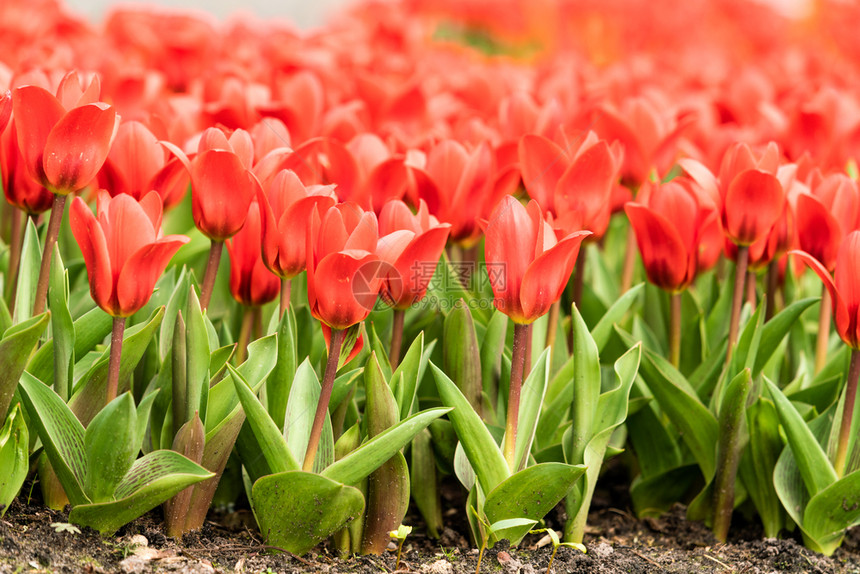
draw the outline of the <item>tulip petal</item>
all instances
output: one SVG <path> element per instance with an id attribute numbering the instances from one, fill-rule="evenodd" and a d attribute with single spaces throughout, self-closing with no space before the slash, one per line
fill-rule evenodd
<path id="1" fill-rule="evenodd" d="M 45 143 L 43 161 L 46 179 L 57 193 L 67 194 L 82 189 L 90 183 L 95 177 L 107 158 L 119 121 L 115 109 L 103 103 L 94 103 L 75 108 L 70 111 L 58 121 L 49 134 Z"/>
<path id="2" fill-rule="evenodd" d="M 111 264 L 107 244 L 103 230 L 85 202 L 77 196 L 71 203 L 69 219 L 72 232 L 82 252 L 86 266 L 91 293 L 94 300 L 100 307 L 109 313 L 113 313 L 111 302 L 113 291 Z"/>
<path id="3" fill-rule="evenodd" d="M 257 190 L 256 179 L 243 167 L 239 158 L 231 152 L 220 150 L 208 150 L 196 156 L 191 165 L 192 191 L 192 213 L 195 224 L 207 237 L 216 241 L 224 240 L 239 231 L 244 223 L 248 208 Z"/>
<path id="4" fill-rule="evenodd" d="M 740 245 L 749 245 L 765 237 L 783 212 L 785 199 L 785 195 L 781 185 L 775 176 L 759 170 L 747 170 L 732 180 L 726 193 L 723 209 L 723 219 L 727 233 L 731 239 Z"/>
<path id="5" fill-rule="evenodd" d="M 674 292 L 684 288 L 692 278 L 689 273 L 691 255 L 686 244 L 669 219 L 645 206 L 634 203 L 627 203 L 625 209 L 632 228 L 635 233 L 640 252 L 649 281 L 662 289 Z"/>
<path id="6" fill-rule="evenodd" d="M 817 198 L 805 193 L 797 195 L 797 204 L 796 223 L 800 249 L 810 254 L 823 264 L 826 269 L 832 271 L 836 264 L 836 260 L 843 237 L 843 233 L 837 221 L 833 216 Z"/>
<path id="7" fill-rule="evenodd" d="M 449 236 L 450 228 L 449 224 L 443 224 L 415 237 L 397 259 L 394 265 L 398 272 L 402 287 L 401 295 L 397 296 L 392 290 L 389 294 L 394 302 L 395 308 L 405 308 L 424 297 Z"/>
<path id="8" fill-rule="evenodd" d="M 555 213 L 555 193 L 560 181 L 571 165 L 567 153 L 559 146 L 550 140 L 540 135 L 529 134 L 522 137 L 519 144 L 519 159 L 524 186 L 530 197 L 538 201 L 545 210 Z"/>
<path id="9" fill-rule="evenodd" d="M 381 280 L 380 271 L 380 260 L 372 253 L 360 251 L 331 253 L 320 260 L 314 271 L 317 294 L 316 302 L 312 310 L 316 317 L 333 328 L 344 329 L 365 319 L 375 305 Z"/>
<path id="10" fill-rule="evenodd" d="M 840 308 L 844 308 L 845 316 L 841 327 L 839 313 L 837 312 L 837 326 L 842 337 L 854 348 L 860 347 L 860 321 L 858 321 L 858 311 L 860 311 L 860 264 L 860 231 L 853 231 L 846 236 L 841 247 L 837 258 L 834 282 L 836 291 L 840 298 Z"/>
<path id="11" fill-rule="evenodd" d="M 504 305 L 506 314 L 521 314 L 520 287 L 524 276 L 534 257 L 534 252 L 539 230 L 535 225 L 526 208 L 517 200 L 511 196 L 506 196 L 496 207 L 486 227 L 485 256 L 490 281 L 497 303 Z"/>
<path id="12" fill-rule="evenodd" d="M 554 246 L 535 259 L 525 272 L 519 296 L 524 317 L 519 318 L 512 316 L 513 321 L 529 323 L 544 315 L 560 297 L 569 279 L 575 265 L 581 243 L 592 232 L 586 231 L 578 231 L 567 236 Z"/>
<path id="13" fill-rule="evenodd" d="M 47 183 L 43 162 L 43 156 L 47 139 L 52 129 L 66 112 L 58 100 L 49 92 L 42 88 L 34 86 L 24 86 L 14 89 L 12 97 L 19 149 L 26 168 L 31 177 L 42 186 Z"/>
<path id="14" fill-rule="evenodd" d="M 117 285 L 118 316 L 129 316 L 133 314 L 147 303 L 152 295 L 155 284 L 163 272 L 170 260 L 179 248 L 190 240 L 187 236 L 171 235 L 143 247 L 137 251 L 126 261 L 119 274 Z"/>
<path id="15" fill-rule="evenodd" d="M 617 174 L 614 157 L 605 141 L 601 141 L 582 152 L 562 175 L 555 192 L 555 212 L 561 214 L 567 211 L 577 210 L 582 212 L 582 229 L 588 229 L 601 237 L 605 229 L 596 229 L 595 225 L 603 213 L 607 225 L 611 205 L 610 198 Z M 550 209 L 542 203 L 545 209 Z"/>

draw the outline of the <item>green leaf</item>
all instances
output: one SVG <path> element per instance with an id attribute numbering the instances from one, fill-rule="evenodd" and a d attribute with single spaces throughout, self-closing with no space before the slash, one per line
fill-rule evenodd
<path id="1" fill-rule="evenodd" d="M 13 326 L 6 331 L 0 343 L 0 386 L 0 421 L 5 420 L 10 405 L 16 388 L 30 356 L 49 321 L 50 317 L 49 313 L 44 313 L 40 315 Z"/>
<path id="2" fill-rule="evenodd" d="M 104 534 L 110 534 L 172 497 L 185 488 L 214 476 L 215 475 L 180 454 L 170 450 L 157 450 L 137 460 L 118 486 L 115 492 L 116 501 L 74 506 L 69 515 L 69 521 L 76 524 L 93 528 Z"/>
<path id="3" fill-rule="evenodd" d="M 779 418 L 772 402 L 760 396 L 746 411 L 749 439 L 748 448 L 744 451 L 739 470 L 740 476 L 763 523 L 766 537 L 771 538 L 776 537 L 785 525 L 784 513 L 774 487 L 774 470 L 783 446 L 779 433 Z"/>
<path id="4" fill-rule="evenodd" d="M 561 501 L 585 471 L 585 467 L 580 465 L 570 465 L 559 463 L 544 463 L 529 467 L 508 477 L 489 492 L 483 506 L 483 511 L 491 525 L 505 519 L 524 518 L 538 522 Z M 507 538 L 514 545 L 518 544 L 533 525 L 522 525 L 495 530 L 492 535 L 497 539 Z"/>
<path id="5" fill-rule="evenodd" d="M 718 424 L 716 418 L 699 399 L 695 391 L 681 373 L 662 357 L 644 348 L 640 368 L 640 373 L 661 408 L 681 433 L 681 437 L 690 449 L 707 481 L 714 475 L 718 434 Z M 620 329 L 616 329 L 624 341 L 632 346 L 635 342 L 627 333 Z"/>
<path id="6" fill-rule="evenodd" d="M 368 438 L 372 438 L 399 422 L 399 411 L 398 406 L 390 389 L 386 382 L 379 362 L 375 352 L 372 352 L 364 368 L 364 376 L 366 399 L 364 414 Z"/>
<path id="7" fill-rule="evenodd" d="M 266 476 L 258 480 L 252 487 L 251 496 L 252 508 L 263 536 L 268 544 L 298 555 L 302 555 L 361 515 L 364 508 L 364 499 L 359 490 L 319 475 L 300 471 L 291 471 Z"/>
<path id="8" fill-rule="evenodd" d="M 794 406 L 772 382 L 765 378 L 765 382 L 773 400 L 801 476 L 810 496 L 814 496 L 835 482 L 838 478 L 826 454 L 808 426 Z"/>
<path id="9" fill-rule="evenodd" d="M 367 554 L 382 554 L 390 541 L 389 533 L 401 523 L 407 512 L 410 496 L 410 487 L 409 470 L 403 453 L 397 453 L 369 475 L 367 482 L 365 521 L 360 552 Z"/>
<path id="10" fill-rule="evenodd" d="M 293 307 L 291 305 L 281 318 L 278 324 L 277 335 L 277 361 L 274 369 L 266 384 L 266 395 L 268 411 L 281 430 L 284 422 L 291 387 L 297 370 L 298 360 L 296 340 L 297 336 L 297 326 Z"/>
<path id="11" fill-rule="evenodd" d="M 644 288 L 644 284 L 640 283 L 632 287 L 613 303 L 612 305 L 601 318 L 591 331 L 591 336 L 597 348 L 598 352 L 601 352 L 609 341 L 612 334 L 614 325 L 622 320 L 633 303 L 637 300 Z"/>
<path id="12" fill-rule="evenodd" d="M 516 440 L 514 460 L 518 462 L 516 468 L 521 469 L 525 467 L 529 456 L 534 439 L 550 373 L 549 354 L 549 349 L 544 349 L 522 386 L 521 393 L 521 399 L 518 416 L 518 431 Z"/>
<path id="13" fill-rule="evenodd" d="M 482 388 L 487 400 L 494 408 L 497 403 L 499 383 L 501 378 L 501 364 L 505 349 L 505 343 L 508 321 L 508 316 L 496 310 L 489 321 L 481 344 L 480 355 L 480 360 L 482 380 Z"/>
<path id="14" fill-rule="evenodd" d="M 793 302 L 769 320 L 763 328 L 753 371 L 753 378 L 756 378 L 773 355 L 793 324 L 804 311 L 820 299 L 816 298 L 808 298 Z"/>
<path id="15" fill-rule="evenodd" d="M 369 440 L 345 457 L 330 465 L 320 474 L 337 482 L 348 484 L 356 484 L 367 476 L 412 440 L 415 435 L 425 428 L 434 420 L 451 411 L 445 408 L 435 408 L 419 412 Z"/>
<path id="16" fill-rule="evenodd" d="M 83 489 L 86 479 L 86 454 L 84 444 L 84 427 L 58 395 L 51 389 L 25 371 L 20 380 L 21 397 L 30 414 L 30 423 L 35 426 L 49 460 L 72 505 L 83 504 L 89 502 Z"/>
<path id="17" fill-rule="evenodd" d="M 410 415 L 416 400 L 420 369 L 424 353 L 424 332 L 421 331 L 411 345 L 403 359 L 394 372 L 391 379 L 392 390 L 399 406 L 399 420 L 405 419 Z"/>
<path id="18" fill-rule="evenodd" d="M 93 308 L 74 321 L 75 336 L 74 355 L 77 361 L 81 360 L 110 334 L 112 326 L 112 318 L 99 308 Z M 46 343 L 42 345 L 29 362 L 27 369 L 33 376 L 47 384 L 53 384 L 54 373 L 53 368 L 54 364 L 53 339 L 49 339 Z"/>
<path id="19" fill-rule="evenodd" d="M 233 367 L 228 365 L 228 369 L 233 380 L 234 387 L 246 416 L 247 421 L 257 439 L 257 442 L 270 469 L 275 473 L 301 469 L 301 466 L 293 455 L 279 429 L 239 372 Z"/>
<path id="20" fill-rule="evenodd" d="M 810 536 L 824 549 L 834 548 L 840 544 L 846 530 L 860 523 L 860 471 L 856 471 L 844 477 L 825 488 L 811 498 L 804 512 L 804 531 Z"/>
<path id="21" fill-rule="evenodd" d="M 473 409 L 466 398 L 444 372 L 431 363 L 438 391 L 443 405 L 454 409 L 449 416 L 482 488 L 485 492 L 489 492 L 501 482 L 510 476 L 510 470 L 500 450 L 481 419 Z"/>
<path id="22" fill-rule="evenodd" d="M 426 524 L 428 536 L 435 539 L 439 538 L 443 525 L 441 503 L 437 482 L 437 473 L 431 433 L 426 429 L 421 431 L 414 437 L 411 447 L 411 493 L 416 505 Z"/>
<path id="23" fill-rule="evenodd" d="M 17 496 L 19 491 L 29 472 L 29 460 L 28 456 L 29 434 L 19 404 L 16 404 L 11 410 L 5 420 L 5 424 L 0 429 L 0 467 L 3 471 L 0 475 L 0 518 L 4 515 L 10 504 Z"/>
<path id="24" fill-rule="evenodd" d="M 466 306 L 464 301 L 460 300 L 445 318 L 443 332 L 443 364 L 444 370 L 460 391 L 468 400 L 472 407 L 480 416 L 482 412 L 482 394 L 481 357 L 477 336 L 471 312 Z"/>
<path id="25" fill-rule="evenodd" d="M 186 311 L 183 315 L 186 322 L 186 407 L 184 420 L 180 422 L 174 421 L 174 428 L 178 428 L 193 417 L 196 412 L 200 412 L 202 421 L 206 423 L 205 416 L 208 409 L 210 345 L 208 329 L 197 295 L 193 288 L 189 289 Z"/>
<path id="26" fill-rule="evenodd" d="M 316 374 L 307 357 L 298 368 L 291 389 L 285 417 L 283 434 L 292 453 L 297 460 L 304 460 L 321 391 L 321 386 Z M 316 456 L 314 460 L 314 468 L 321 464 L 323 469 L 330 464 L 334 457 L 334 443 L 329 412 L 327 412 Z"/>
<path id="27" fill-rule="evenodd" d="M 108 347 L 103 354 L 99 361 L 94 364 L 75 389 L 68 404 L 82 424 L 88 424 L 104 405 L 108 375 L 110 349 Z M 120 369 L 118 394 L 128 390 L 128 383 L 131 375 L 144 353 L 159 326 L 164 314 L 164 307 L 155 310 L 146 323 L 135 325 L 125 331 L 123 342 Z"/>
<path id="28" fill-rule="evenodd" d="M 13 318 L 13 323 L 21 323 L 32 317 L 32 313 L 40 270 L 42 256 L 38 232 L 32 219 L 28 217 L 23 240 L 20 263 L 17 280 L 17 285 Z"/>
<path id="29" fill-rule="evenodd" d="M 597 413 L 598 402 L 601 388 L 601 379 L 598 349 L 587 328 L 575 304 L 572 308 L 573 339 L 573 382 L 574 386 L 573 399 L 570 409 L 573 424 L 570 441 L 565 444 L 566 462 L 573 464 L 583 464 L 586 447 L 594 432 L 593 422 Z"/>
<path id="30" fill-rule="evenodd" d="M 159 337 L 159 354 L 162 360 L 165 360 L 169 351 L 170 351 L 173 338 L 173 333 L 177 315 L 181 310 L 185 310 L 187 306 L 188 294 L 191 287 L 191 279 L 187 269 L 183 267 L 174 287 L 165 309 L 165 316 L 160 328 Z"/>
<path id="31" fill-rule="evenodd" d="M 73 378 L 75 357 L 74 353 L 75 341 L 75 334 L 74 325 L 69 308 L 69 288 L 68 273 L 65 268 L 60 253 L 59 244 L 55 244 L 52 262 L 48 299 L 51 312 L 51 322 L 54 343 L 53 347 L 54 363 L 54 387 L 58 394 L 65 400 L 69 398 Z"/>
<path id="32" fill-rule="evenodd" d="M 87 459 L 87 472 L 84 489 L 92 503 L 99 503 L 111 500 L 115 489 L 132 466 L 140 449 L 140 443 L 134 443 L 137 436 L 137 425 L 135 405 L 131 393 L 127 392 L 116 398 L 103 408 L 91 421 L 84 434 L 84 443 Z"/>

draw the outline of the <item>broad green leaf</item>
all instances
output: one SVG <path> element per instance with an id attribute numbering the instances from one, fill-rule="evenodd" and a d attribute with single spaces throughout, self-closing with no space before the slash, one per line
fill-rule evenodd
<path id="1" fill-rule="evenodd" d="M 68 273 L 65 268 L 60 254 L 59 245 L 55 243 L 52 261 L 48 299 L 51 312 L 51 321 L 53 337 L 54 373 L 54 388 L 63 400 L 69 399 L 73 378 L 75 357 L 74 353 L 75 341 L 75 330 L 69 307 L 69 288 Z M 0 417 L 4 411 L 0 405 Z"/>
<path id="2" fill-rule="evenodd" d="M 526 465 L 534 439 L 550 373 L 549 354 L 549 349 L 544 349 L 522 386 L 521 393 L 521 399 L 518 416 L 518 430 L 516 440 L 514 461 L 517 461 L 517 469 L 523 469 Z"/>
<path id="3" fill-rule="evenodd" d="M 795 407 L 773 383 L 765 378 L 765 382 L 773 400 L 782 425 L 799 470 L 811 498 L 835 482 L 838 477 L 825 452 Z"/>
<path id="4" fill-rule="evenodd" d="M 299 471 L 291 471 L 266 476 L 260 479 L 253 485 L 251 497 L 252 508 L 261 532 L 267 544 L 301 556 L 353 520 L 359 517 L 364 508 L 364 499 L 358 489 L 316 474 Z"/>
<path id="5" fill-rule="evenodd" d="M 333 412 L 340 405 L 342 401 L 349 397 L 361 375 L 363 374 L 365 368 L 361 367 L 346 372 L 336 377 L 334 382 L 329 405 L 330 412 Z"/>
<path id="6" fill-rule="evenodd" d="M 270 469 L 275 473 L 301 469 L 300 464 L 293 455 L 279 429 L 239 372 L 233 367 L 228 365 L 228 369 L 233 380 L 234 387 L 246 416 L 246 420 L 257 439 L 257 443 Z"/>
<path id="7" fill-rule="evenodd" d="M 481 416 L 483 403 L 482 394 L 481 357 L 476 330 L 470 310 L 466 307 L 465 302 L 460 300 L 444 319 L 443 338 L 443 363 L 444 371 L 468 400 L 474 410 Z"/>
<path id="8" fill-rule="evenodd" d="M 501 376 L 501 364 L 505 349 L 505 341 L 507 330 L 508 316 L 496 310 L 489 321 L 480 347 L 480 360 L 483 392 L 486 396 L 490 405 L 497 405 L 499 383 Z"/>
<path id="9" fill-rule="evenodd" d="M 32 313 L 40 269 L 42 256 L 38 232 L 32 219 L 27 217 L 17 279 L 17 284 L 13 318 L 13 324 L 21 323 L 32 317 Z"/>
<path id="10" fill-rule="evenodd" d="M 201 481 L 211 478 L 215 475 L 180 454 L 170 450 L 158 450 L 138 459 L 116 489 L 114 501 L 95 504 L 85 504 L 74 506 L 69 515 L 69 522 L 93 528 L 104 534 L 110 534 L 172 497 L 185 488 Z"/>
<path id="11" fill-rule="evenodd" d="M 40 315 L 17 324 L 7 330 L 0 341 L 0 385 L 0 421 L 5 420 L 10 405 L 19 380 L 27 364 L 29 358 L 50 320 L 50 313 L 44 313 Z"/>
<path id="12" fill-rule="evenodd" d="M 485 492 L 489 492 L 510 475 L 510 470 L 501 452 L 481 419 L 473 409 L 466 398 L 442 370 L 431 363 L 438 391 L 443 405 L 454 409 L 449 416 L 482 488 Z"/>
<path id="13" fill-rule="evenodd" d="M 445 408 L 435 408 L 419 412 L 369 440 L 342 459 L 335 462 L 322 471 L 320 475 L 345 484 L 355 484 L 359 482 L 411 441 L 413 437 L 426 427 L 434 420 L 451 411 Z"/>
<path id="14" fill-rule="evenodd" d="M 99 503 L 111 500 L 115 489 L 132 466 L 140 449 L 140 444 L 135 442 L 137 435 L 137 426 L 135 404 L 130 392 L 126 392 L 116 398 L 103 408 L 91 421 L 84 434 L 84 443 L 87 459 L 87 472 L 84 489 L 92 503 Z"/>
<path id="15" fill-rule="evenodd" d="M 773 317 L 764 325 L 752 374 L 755 379 L 778 348 L 780 343 L 787 334 L 794 323 L 805 310 L 819 300 L 818 298 L 806 298 L 792 303 Z"/>
<path id="16" fill-rule="evenodd" d="M 364 378 L 366 398 L 364 416 L 368 438 L 372 438 L 399 422 L 399 410 L 395 399 L 386 381 L 376 354 L 372 352 L 364 368 Z"/>
<path id="17" fill-rule="evenodd" d="M 538 421 L 535 436 L 535 445 L 540 449 L 548 447 L 553 442 L 569 415 L 573 397 L 573 358 L 571 357 L 554 376 L 550 382 L 544 400 L 544 407 Z"/>
<path id="18" fill-rule="evenodd" d="M 725 278 L 721 282 L 714 275 L 712 279 L 716 284 L 715 290 L 719 294 L 717 300 L 713 304 L 706 321 L 706 331 L 708 338 L 708 347 L 712 349 L 716 348 L 725 337 L 728 329 L 733 290 L 724 286 L 733 285 L 734 271 L 731 279 Z"/>
<path id="19" fill-rule="evenodd" d="M 20 405 L 16 404 L 10 411 L 0 432 L 0 468 L 4 469 L 0 475 L 0 518 L 4 515 L 10 504 L 17 496 L 19 491 L 29 472 L 29 460 L 28 456 L 29 438 L 28 430 L 24 420 Z"/>
<path id="20" fill-rule="evenodd" d="M 716 448 L 718 436 L 718 423 L 714 416 L 699 399 L 695 391 L 683 376 L 668 361 L 645 348 L 642 355 L 643 360 L 640 365 L 640 373 L 661 408 L 680 431 L 682 438 L 689 448 L 700 467 L 708 482 L 715 473 Z M 624 341 L 632 346 L 635 342 L 624 330 L 616 329 Z"/>
<path id="21" fill-rule="evenodd" d="M 414 340 L 403 359 L 393 373 L 391 378 L 392 390 L 399 406 L 399 421 L 409 417 L 416 400 L 420 369 L 424 352 L 424 332 L 422 331 Z"/>
<path id="22" fill-rule="evenodd" d="M 688 493 L 694 483 L 702 481 L 700 471 L 697 465 L 693 464 L 669 469 L 646 477 L 642 475 L 637 476 L 631 483 L 630 492 L 634 511 L 638 517 L 658 517 L 668 510 Z"/>
<path id="23" fill-rule="evenodd" d="M 573 338 L 573 382 L 574 386 L 573 399 L 570 409 L 573 424 L 570 441 L 565 447 L 567 462 L 571 464 L 583 464 L 586 446 L 594 434 L 593 422 L 597 414 L 598 401 L 601 388 L 601 377 L 598 350 L 575 304 L 572 308 Z"/>
<path id="24" fill-rule="evenodd" d="M 569 465 L 561 463 L 545 463 L 529 467 L 510 476 L 501 482 L 489 492 L 483 505 L 483 511 L 491 525 L 502 520 L 517 518 L 524 518 L 538 522 L 561 501 L 585 471 L 585 467 L 580 465 Z M 532 525 L 522 525 L 497 530 L 492 534 L 497 539 L 507 538 L 515 546 L 528 532 Z"/>
<path id="25" fill-rule="evenodd" d="M 773 475 L 777 461 L 784 446 L 779 435 L 779 419 L 773 403 L 764 397 L 760 397 L 746 411 L 749 440 L 748 447 L 744 452 L 739 469 L 741 478 L 763 523 L 766 537 L 772 538 L 777 536 L 785 524 L 784 513 L 774 487 Z"/>
<path id="26" fill-rule="evenodd" d="M 207 326 L 197 295 L 193 288 L 189 288 L 186 311 L 183 315 L 186 323 L 186 407 L 184 419 L 179 425 L 174 421 L 175 428 L 192 419 L 195 413 L 199 411 L 203 423 L 206 423 L 205 416 L 208 408 L 210 344 Z"/>
<path id="27" fill-rule="evenodd" d="M 104 405 L 107 384 L 110 348 L 107 348 L 97 363 L 93 365 L 75 389 L 68 405 L 83 424 L 88 424 Z M 148 321 L 126 329 L 123 341 L 120 369 L 118 394 L 124 392 L 128 389 L 129 378 L 143 355 L 162 319 L 164 312 L 163 306 L 152 313 Z"/>
<path id="28" fill-rule="evenodd" d="M 112 326 L 112 318 L 99 308 L 93 308 L 74 321 L 75 334 L 74 339 L 74 356 L 79 362 L 110 334 Z M 27 369 L 33 376 L 47 384 L 53 384 L 54 368 L 53 338 L 44 343 L 29 362 Z"/>
<path id="29" fill-rule="evenodd" d="M 441 503 L 437 482 L 437 473 L 435 459 L 432 444 L 432 436 L 427 429 L 421 431 L 414 437 L 411 447 L 411 493 L 416 505 L 426 524 L 428 536 L 435 539 L 439 537 L 443 527 Z"/>
<path id="30" fill-rule="evenodd" d="M 285 417 L 283 435 L 296 460 L 304 460 L 321 391 L 321 386 L 316 374 L 307 357 L 298 367 L 291 389 Z M 330 416 L 327 411 L 323 431 L 314 462 L 315 466 L 330 454 L 332 460 L 334 455 L 333 449 L 334 445 L 331 427 Z"/>
<path id="31" fill-rule="evenodd" d="M 591 336 L 597 348 L 598 352 L 602 351 L 609 341 L 612 334 L 614 325 L 622 320 L 629 309 L 638 298 L 643 290 L 644 284 L 640 283 L 632 287 L 613 303 L 591 331 Z"/>
<path id="32" fill-rule="evenodd" d="M 365 554 L 382 554 L 386 549 L 390 540 L 389 533 L 402 523 L 408 508 L 410 496 L 410 486 L 409 471 L 405 458 L 401 452 L 396 452 L 394 456 L 385 462 L 368 476 L 367 483 L 365 522 L 360 550 Z"/>
<path id="33" fill-rule="evenodd" d="M 266 393 L 267 409 L 278 426 L 282 430 L 290 392 L 298 365 L 297 344 L 296 346 L 297 330 L 294 308 L 290 306 L 279 321 L 277 331 L 277 361 L 274 369 L 266 384 Z"/>
<path id="34" fill-rule="evenodd" d="M 835 548 L 840 543 L 847 529 L 860 523 L 860 471 L 856 471 L 840 479 L 822 490 L 811 498 L 804 512 L 804 531 L 824 549 Z"/>
<path id="35" fill-rule="evenodd" d="M 379 358 L 380 368 L 386 380 L 390 380 L 392 373 L 390 362 L 386 349 L 386 345 L 379 336 L 377 332 L 375 323 L 369 322 L 367 327 L 369 343 L 368 350 L 373 353 Z"/>
<path id="36" fill-rule="evenodd" d="M 191 287 L 191 278 L 190 274 L 185 267 L 183 267 L 177 280 L 165 309 L 165 316 L 160 328 L 159 337 L 159 354 L 162 360 L 165 360 L 170 349 L 173 338 L 173 332 L 177 315 L 181 310 L 185 310 L 187 306 L 188 294 Z"/>
<path id="37" fill-rule="evenodd" d="M 84 444 L 84 428 L 69 408 L 55 392 L 25 371 L 20 380 L 21 397 L 30 414 L 30 422 L 35 428 L 42 442 L 49 460 L 69 499 L 73 506 L 90 502 L 84 493 L 83 486 L 86 480 L 86 454 Z"/>

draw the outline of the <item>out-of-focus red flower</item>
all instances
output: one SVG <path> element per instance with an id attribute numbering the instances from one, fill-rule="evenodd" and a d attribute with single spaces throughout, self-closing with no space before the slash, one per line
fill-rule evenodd
<path id="1" fill-rule="evenodd" d="M 260 208 L 257 202 L 251 202 L 245 223 L 241 230 L 225 242 L 230 258 L 230 290 L 233 297 L 241 304 L 247 306 L 259 306 L 274 300 L 278 296 L 280 289 L 280 280 L 266 266 L 262 258 L 261 247 L 261 219 Z"/>
<path id="2" fill-rule="evenodd" d="M 825 177 L 815 172 L 810 183 L 810 193 L 799 193 L 796 199 L 797 211 L 797 232 L 800 248 L 819 261 L 829 271 L 833 272 L 841 243 L 848 233 L 858 228 L 858 217 L 860 217 L 860 196 L 856 182 L 843 174 L 836 173 Z"/>
<path id="3" fill-rule="evenodd" d="M 91 295 L 98 306 L 114 317 L 129 317 L 149 301 L 156 283 L 171 258 L 181 246 L 190 240 L 182 235 L 163 236 L 161 231 L 162 203 L 157 193 L 151 192 L 138 201 L 126 194 L 112 198 L 103 190 L 98 193 L 97 218 L 79 196 L 74 199 L 70 211 L 71 229 L 83 253 L 89 280 Z"/>
<path id="4" fill-rule="evenodd" d="M 748 246 L 765 239 L 785 211 L 786 194 L 778 175 L 780 156 L 778 147 L 773 143 L 769 144 L 758 158 L 747 144 L 733 144 L 723 158 L 718 177 L 714 177 L 710 170 L 698 161 L 690 159 L 678 160 L 682 167 L 712 197 L 715 204 L 719 206 L 722 230 L 735 245 Z"/>
<path id="5" fill-rule="evenodd" d="M 43 186 L 32 179 L 24 166 L 18 149 L 17 128 L 14 117 L 6 131 L 0 134 L 0 169 L 4 194 L 9 203 L 29 214 L 36 214 L 44 212 L 51 208 L 53 201 L 53 194 Z"/>
<path id="6" fill-rule="evenodd" d="M 803 251 L 793 251 L 789 253 L 797 256 L 805 263 L 810 266 L 821 279 L 831 296 L 833 314 L 835 315 L 837 332 L 844 342 L 854 349 L 860 349 L 860 290 L 856 289 L 860 280 L 860 231 L 852 231 L 846 237 L 839 249 L 835 267 L 835 279 L 831 276 L 829 271 L 816 259 L 811 255 Z"/>
<path id="7" fill-rule="evenodd" d="M 115 196 L 121 193 L 129 194 L 138 200 L 151 191 L 157 191 L 162 198 L 166 210 L 180 201 L 188 188 L 189 176 L 179 159 L 169 157 L 169 153 L 159 142 L 158 138 L 142 122 L 132 121 L 121 124 L 104 165 L 99 173 L 99 185 Z"/>
<path id="8" fill-rule="evenodd" d="M 390 265 L 385 270 L 382 291 L 382 298 L 395 309 L 405 310 L 411 305 L 423 298 L 445 246 L 450 230 L 450 224 L 441 224 L 429 213 L 426 203 L 421 200 L 417 213 L 413 214 L 406 204 L 399 200 L 391 200 L 385 204 L 379 217 L 380 237 L 376 250 L 381 260 Z"/>
<path id="9" fill-rule="evenodd" d="M 11 116 L 12 108 L 12 102 L 11 91 L 7 90 L 0 99 L 0 134 L 2 134 L 8 125 Z"/>
<path id="10" fill-rule="evenodd" d="M 528 324 L 545 314 L 554 302 L 558 300 L 573 270 L 581 243 L 591 232 L 578 230 L 557 241 L 553 228 L 544 220 L 540 205 L 532 199 L 526 207 L 511 196 L 506 196 L 497 205 L 485 227 L 485 258 L 494 295 L 494 305 L 518 324 Z"/>
<path id="11" fill-rule="evenodd" d="M 375 304 L 381 284 L 379 257 L 375 252 L 379 238 L 377 218 L 374 213 L 363 211 L 359 206 L 349 203 L 334 205 L 321 214 L 318 208 L 314 208 L 308 230 L 307 251 L 307 275 L 309 307 L 313 316 L 332 329 L 346 329 L 364 320 Z"/>
<path id="12" fill-rule="evenodd" d="M 589 132 L 579 145 L 573 144 L 569 153 L 547 138 L 537 135 L 526 135 L 520 140 L 519 153 L 523 182 L 530 196 L 553 216 L 553 226 L 559 230 L 561 236 L 583 229 L 593 232 L 595 238 L 601 238 L 608 227 L 612 205 L 611 198 L 614 186 L 618 179 L 622 153 L 619 146 L 614 150 L 604 141 L 598 140 L 595 132 Z"/>
<path id="13" fill-rule="evenodd" d="M 310 218 L 315 208 L 324 213 L 336 203 L 332 186 L 304 186 L 295 173 L 289 170 L 282 170 L 273 180 L 267 191 L 259 190 L 258 195 L 262 218 L 262 255 L 265 265 L 278 276 L 289 280 L 305 270 L 307 259 L 307 250 L 306 243 Z"/>
<path id="14" fill-rule="evenodd" d="M 19 149 L 26 169 L 34 180 L 55 193 L 65 195 L 81 190 L 92 182 L 106 159 L 119 124 L 119 118 L 113 108 L 106 103 L 93 101 L 98 95 L 98 84 L 94 81 L 87 90 L 82 91 L 77 83 L 77 76 L 72 80 L 68 79 L 61 84 L 56 97 L 46 90 L 36 86 L 20 86 L 12 92 L 13 107 L 17 129 Z"/>
<path id="15" fill-rule="evenodd" d="M 637 202 L 627 202 L 625 209 L 638 243 L 647 277 L 652 283 L 665 290 L 672 292 L 682 291 L 694 280 L 697 274 L 715 264 L 720 254 L 722 238 L 716 211 L 695 191 L 693 181 L 678 178 L 661 185 L 646 182 L 640 190 Z"/>

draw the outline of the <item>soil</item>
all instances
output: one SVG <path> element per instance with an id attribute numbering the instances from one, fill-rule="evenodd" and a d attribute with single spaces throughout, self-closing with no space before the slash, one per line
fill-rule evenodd
<path id="1" fill-rule="evenodd" d="M 402 572 L 430 574 L 470 574 L 476 571 L 478 552 L 468 543 L 467 526 L 462 517 L 462 494 L 455 483 L 446 483 L 442 491 L 445 506 L 445 528 L 441 540 L 431 540 L 423 533 L 420 516 L 409 514 L 404 522 L 416 526 L 405 544 L 398 570 L 394 548 L 384 555 L 340 559 L 324 544 L 302 558 L 278 552 L 264 546 L 249 509 L 211 514 L 203 529 L 176 539 L 166 537 L 161 528 L 161 509 L 157 509 L 121 529 L 115 536 L 103 537 L 93 530 L 70 531 L 65 512 L 52 511 L 21 495 L 0 521 L 0 574 L 29 572 L 86 573 L 117 572 L 133 573 L 160 572 L 207 573 L 307 572 L 372 574 Z M 817 573 L 860 572 L 860 529 L 849 532 L 842 547 L 830 558 L 805 549 L 797 538 L 762 539 L 760 527 L 737 518 L 728 544 L 718 543 L 703 524 L 685 520 L 685 508 L 679 504 L 659 519 L 637 519 L 628 509 L 622 487 L 596 493 L 585 542 L 587 553 L 563 547 L 558 550 L 551 569 L 557 573 L 673 572 L 684 573 Z M 549 540 L 530 534 L 518 548 L 509 548 L 506 540 L 484 553 L 481 571 L 485 573 L 525 574 L 546 572 L 552 549 Z M 565 516 L 560 507 L 547 518 L 548 525 L 559 529 Z"/>

